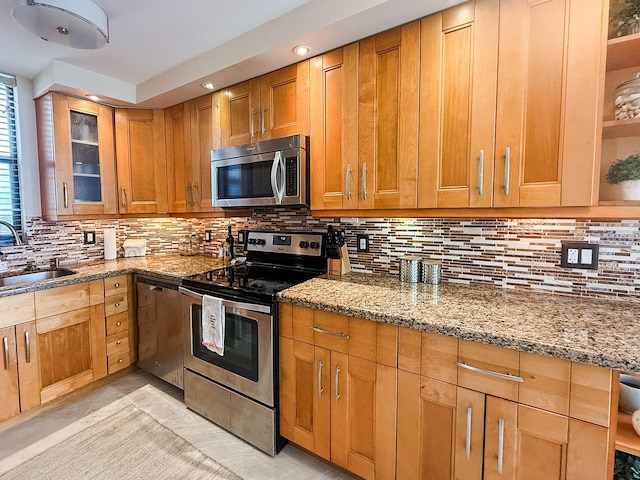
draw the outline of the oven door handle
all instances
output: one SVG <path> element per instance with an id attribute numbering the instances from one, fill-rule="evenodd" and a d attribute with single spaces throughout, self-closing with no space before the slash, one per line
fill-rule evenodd
<path id="1" fill-rule="evenodd" d="M 248 303 L 222 299 L 222 303 L 225 308 L 230 309 L 243 309 L 249 311 L 261 313 L 270 314 L 271 312 L 271 307 L 267 305 L 262 305 L 258 304 Z M 197 300 L 201 302 L 204 295 L 199 293 L 183 287 L 179 287 L 178 289 L 180 293 Z M 215 294 L 210 296 L 215 297 Z"/>

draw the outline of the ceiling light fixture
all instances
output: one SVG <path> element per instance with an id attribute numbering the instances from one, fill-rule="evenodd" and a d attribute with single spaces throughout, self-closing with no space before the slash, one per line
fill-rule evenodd
<path id="1" fill-rule="evenodd" d="M 292 50 L 294 54 L 300 56 L 304 56 L 310 53 L 311 49 L 308 45 L 304 45 L 300 44 L 302 45 L 296 45 Z"/>
<path id="2" fill-rule="evenodd" d="M 86 97 L 90 100 L 96 102 L 98 102 L 102 100 L 102 97 L 99 96 L 94 94 L 87 94 Z"/>
<path id="3" fill-rule="evenodd" d="M 207 81 L 208 82 L 204 82 L 200 85 L 204 88 L 208 90 L 216 90 L 214 89 L 218 86 L 215 83 Z"/>
<path id="4" fill-rule="evenodd" d="M 80 2 L 76 0 L 47 0 L 43 1 L 29 0 L 22 0 L 13 10 L 13 16 L 22 26 L 44 40 L 79 49 L 95 49 L 103 47 L 109 40 L 108 17 L 102 8 L 91 0 L 84 0 Z"/>

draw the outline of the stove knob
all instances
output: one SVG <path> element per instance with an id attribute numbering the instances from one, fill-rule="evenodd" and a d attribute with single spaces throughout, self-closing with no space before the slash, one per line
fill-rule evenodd
<path id="1" fill-rule="evenodd" d="M 265 239 L 259 238 L 257 239 L 256 240 L 257 245 L 263 246 L 267 244 L 266 243 Z"/>
<path id="2" fill-rule="evenodd" d="M 318 249 L 320 245 L 318 244 L 320 243 L 316 242 L 313 241 L 309 243 L 311 244 L 309 245 L 311 249 Z"/>
<path id="3" fill-rule="evenodd" d="M 255 238 L 249 238 L 248 241 L 248 243 L 253 245 L 257 243 Z"/>
<path id="4" fill-rule="evenodd" d="M 303 240 L 299 242 L 299 247 L 303 249 L 308 248 L 309 244 L 308 242 Z"/>

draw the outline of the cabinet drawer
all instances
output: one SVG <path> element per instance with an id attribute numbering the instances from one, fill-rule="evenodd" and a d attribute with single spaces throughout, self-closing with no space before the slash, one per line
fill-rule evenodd
<path id="1" fill-rule="evenodd" d="M 120 351 L 129 351 L 129 329 L 123 330 L 112 335 L 107 336 L 107 344 L 106 349 L 108 357 Z"/>
<path id="2" fill-rule="evenodd" d="M 326 348 L 332 351 L 337 351 L 343 353 L 348 353 L 349 347 L 349 318 L 343 315 L 324 311 L 316 310 L 313 315 L 314 319 L 314 328 L 315 336 L 314 345 L 321 347 Z"/>
<path id="3" fill-rule="evenodd" d="M 458 385 L 505 399 L 517 401 L 518 397 L 519 375 L 519 351 L 461 340 L 459 341 L 458 362 L 464 366 L 458 366 Z M 507 378 L 499 376 L 501 375 L 508 376 Z"/>
<path id="4" fill-rule="evenodd" d="M 0 311 L 4 313 L 0 319 L 0 328 L 11 326 L 15 324 L 31 321 L 35 319 L 35 310 L 34 293 L 24 293 L 26 294 L 13 295 L 1 298 L 0 299 Z"/>
<path id="5" fill-rule="evenodd" d="M 129 276 L 125 274 L 104 279 L 104 283 L 105 297 L 126 293 L 128 289 L 127 281 Z"/>
<path id="6" fill-rule="evenodd" d="M 122 331 L 129 329 L 129 324 L 128 311 L 120 314 L 106 317 L 106 334 L 109 336 Z"/>
<path id="7" fill-rule="evenodd" d="M 115 315 L 124 312 L 128 311 L 128 302 L 127 293 L 110 296 L 105 299 L 105 315 L 108 316 Z"/>
<path id="8" fill-rule="evenodd" d="M 131 362 L 129 350 L 125 351 L 124 350 L 108 356 L 108 373 L 111 374 L 129 366 Z"/>

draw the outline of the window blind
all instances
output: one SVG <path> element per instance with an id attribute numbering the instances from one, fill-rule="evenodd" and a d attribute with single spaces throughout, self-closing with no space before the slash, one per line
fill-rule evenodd
<path id="1" fill-rule="evenodd" d="M 18 171 L 17 134 L 17 127 L 15 109 L 15 100 L 14 89 L 16 85 L 15 77 L 0 73 L 0 220 L 9 222 L 21 233 L 21 208 Z M 12 244 L 13 238 L 5 226 L 0 226 L 0 244 Z"/>

